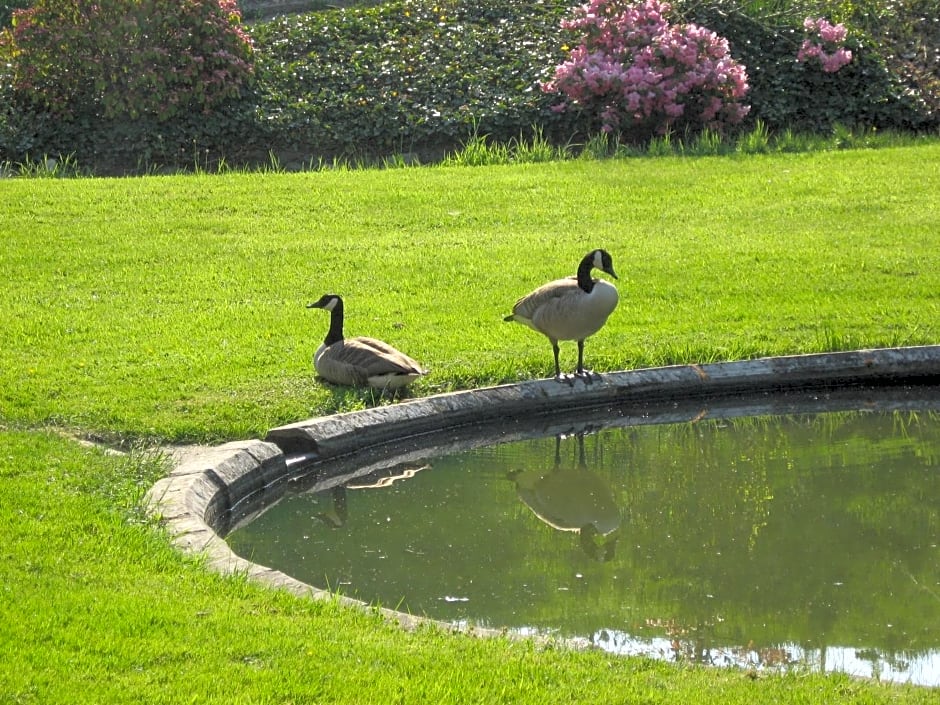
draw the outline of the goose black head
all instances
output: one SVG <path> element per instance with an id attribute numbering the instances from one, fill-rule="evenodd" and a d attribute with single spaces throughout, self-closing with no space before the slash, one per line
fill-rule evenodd
<path id="1" fill-rule="evenodd" d="M 605 249 L 596 249 L 589 255 L 593 267 L 607 273 L 615 279 L 619 279 L 618 278 L 613 268 L 611 255 Z"/>
<path id="2" fill-rule="evenodd" d="M 339 295 L 333 294 L 324 294 L 318 301 L 308 304 L 306 308 L 320 308 L 331 312 L 338 309 L 342 309 L 343 304 L 342 299 Z"/>

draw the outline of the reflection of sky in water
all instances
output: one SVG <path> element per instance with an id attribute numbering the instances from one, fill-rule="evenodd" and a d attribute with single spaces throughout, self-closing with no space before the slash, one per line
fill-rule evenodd
<path id="1" fill-rule="evenodd" d="M 770 660 L 758 650 L 720 648 L 712 648 L 696 656 L 696 661 L 716 666 L 728 666 L 761 669 L 799 665 L 814 671 L 839 672 L 854 676 L 921 685 L 935 685 L 940 683 L 940 650 L 909 657 L 887 659 L 865 653 L 858 648 L 835 646 L 826 647 L 822 650 L 806 650 L 797 645 L 785 644 L 775 648 Z M 676 644 L 667 638 L 639 639 L 620 632 L 602 630 L 592 635 L 589 643 L 607 652 L 620 655 L 639 656 L 668 660 L 677 660 Z"/>
<path id="2" fill-rule="evenodd" d="M 940 685 L 940 651 L 901 657 L 880 656 L 854 647 L 832 646 L 814 650 L 809 650 L 794 644 L 785 644 L 768 649 L 713 647 L 696 654 L 690 653 L 691 647 L 664 637 L 640 638 L 619 631 L 602 629 L 587 638 L 570 640 L 573 645 L 584 647 L 595 647 L 605 652 L 621 656 L 643 657 L 674 662 L 691 662 L 718 667 L 729 667 L 767 671 L 798 667 L 814 672 L 843 673 L 852 676 L 925 686 Z M 531 638 L 551 635 L 537 628 L 518 628 L 510 631 L 517 636 Z M 459 622 L 455 625 L 465 629 L 474 626 L 465 622 Z"/>

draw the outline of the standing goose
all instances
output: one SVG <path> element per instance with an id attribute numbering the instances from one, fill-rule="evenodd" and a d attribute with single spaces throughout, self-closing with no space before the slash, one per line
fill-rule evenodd
<path id="1" fill-rule="evenodd" d="M 518 300 L 514 305 L 512 313 L 503 320 L 519 322 L 548 337 L 553 347 L 556 379 L 563 381 L 567 379 L 560 374 L 558 340 L 576 340 L 578 345 L 578 361 L 575 376 L 590 380 L 590 371 L 585 372 L 583 364 L 583 352 L 584 340 L 602 327 L 618 303 L 618 290 L 608 281 L 591 278 L 591 270 L 596 268 L 616 278 L 610 254 L 601 248 L 588 253 L 580 262 L 576 276 L 558 279 L 545 284 Z"/>
<path id="2" fill-rule="evenodd" d="M 335 384 L 349 386 L 367 386 L 382 390 L 399 390 L 428 372 L 415 360 L 382 341 L 367 337 L 343 338 L 344 309 L 342 297 L 335 294 L 325 294 L 316 302 L 309 304 L 306 308 L 319 308 L 331 312 L 331 322 L 327 336 L 314 355 L 314 366 L 318 374 L 326 380 Z"/>
<path id="3" fill-rule="evenodd" d="M 587 466 L 584 447 L 584 432 L 578 432 L 577 437 L 579 459 L 576 467 L 562 466 L 560 434 L 555 437 L 555 463 L 552 469 L 515 470 L 507 475 L 514 481 L 519 498 L 531 509 L 540 520 L 557 530 L 577 533 L 583 550 L 591 557 L 606 562 L 613 558 L 622 519 L 620 510 L 610 484 Z M 600 545 L 594 539 L 601 539 Z"/>

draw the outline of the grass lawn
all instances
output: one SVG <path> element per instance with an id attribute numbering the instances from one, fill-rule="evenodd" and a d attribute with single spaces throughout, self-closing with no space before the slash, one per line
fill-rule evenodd
<path id="1" fill-rule="evenodd" d="M 599 370 L 843 348 L 937 342 L 940 307 L 940 143 L 925 147 L 740 158 L 639 159 L 497 167 L 141 178 L 121 180 L 10 180 L 2 183 L 0 313 L 0 419 L 29 428 L 50 423 L 104 433 L 175 440 L 209 440 L 260 435 L 273 425 L 372 402 L 364 395 L 320 386 L 311 377 L 311 357 L 329 325 L 327 314 L 304 306 L 329 290 L 346 297 L 347 333 L 382 337 L 433 369 L 417 394 L 551 374 L 549 342 L 525 328 L 500 322 L 518 296 L 549 279 L 572 273 L 585 252 L 601 245 L 613 254 L 622 302 L 608 324 L 586 347 L 586 362 Z M 563 365 L 574 368 L 573 343 L 563 349 Z"/>
<path id="2" fill-rule="evenodd" d="M 135 508 L 140 495 L 166 468 L 165 459 L 144 449 L 158 442 L 210 441 L 259 436 L 273 425 L 374 403 L 369 393 L 326 387 L 312 377 L 311 355 L 325 334 L 329 317 L 304 305 L 330 290 L 346 297 L 347 333 L 383 337 L 433 369 L 413 395 L 552 374 L 548 340 L 501 320 L 517 297 L 546 280 L 570 273 L 587 250 L 603 246 L 613 254 L 622 304 L 586 348 L 586 363 L 600 371 L 661 364 L 864 347 L 940 343 L 940 141 L 916 147 L 766 156 L 571 161 L 538 165 L 100 179 L 0 181 L 0 443 L 0 702 L 693 702 L 936 703 L 936 690 L 862 682 L 839 676 L 758 676 L 456 636 L 433 630 L 407 634 L 371 615 L 297 599 L 208 573 L 197 563 L 179 556 Z M 131 454 L 117 457 L 79 445 L 62 431 L 123 443 Z M 574 367 L 574 345 L 562 345 L 563 367 Z"/>

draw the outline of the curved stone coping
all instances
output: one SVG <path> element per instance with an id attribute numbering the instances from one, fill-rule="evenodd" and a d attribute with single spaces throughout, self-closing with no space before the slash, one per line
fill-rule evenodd
<path id="1" fill-rule="evenodd" d="M 848 384 L 877 384 L 900 379 L 920 379 L 940 376 L 940 345 L 766 358 L 756 360 L 661 367 L 603 374 L 590 383 L 577 380 L 570 385 L 548 379 L 438 395 L 408 402 L 298 422 L 270 430 L 265 440 L 276 444 L 288 456 L 324 458 L 352 452 L 390 440 L 481 422 L 598 406 L 760 393 L 817 386 L 839 387 Z"/>
<path id="2" fill-rule="evenodd" d="M 186 553 L 204 557 L 209 567 L 223 573 L 240 573 L 271 586 L 316 599 L 332 599 L 361 608 L 365 603 L 312 587 L 281 572 L 252 562 L 235 554 L 220 536 L 232 523 L 233 515 L 251 516 L 254 510 L 283 494 L 288 483 L 295 482 L 299 491 L 324 489 L 399 461 L 435 454 L 505 440 L 563 432 L 572 426 L 570 411 L 589 423 L 593 414 L 600 424 L 663 423 L 721 417 L 858 407 L 858 386 L 940 383 L 940 349 L 940 345 L 766 358 L 747 361 L 661 367 L 599 375 L 591 384 L 579 380 L 569 385 L 550 379 L 438 395 L 359 411 L 302 421 L 270 430 L 265 439 L 240 441 L 181 454 L 172 472 L 154 485 L 143 499 L 149 514 L 164 522 L 176 546 Z M 428 620 L 383 608 L 381 612 L 409 628 Z M 818 394 L 789 397 L 780 393 L 802 390 L 836 390 L 821 402 Z M 333 467 L 326 477 L 316 469 L 328 463 Z M 504 633 L 498 630 L 469 629 L 476 634 Z M 886 408 L 905 408 L 902 401 Z"/>

